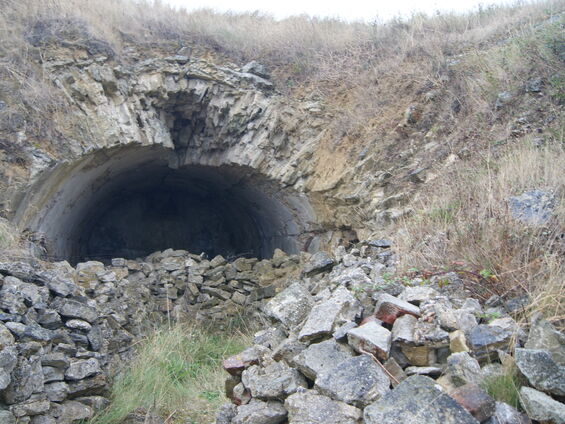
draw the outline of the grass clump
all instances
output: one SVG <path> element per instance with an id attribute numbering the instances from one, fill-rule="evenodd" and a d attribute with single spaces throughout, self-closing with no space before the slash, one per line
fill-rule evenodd
<path id="1" fill-rule="evenodd" d="M 215 331 L 186 324 L 178 323 L 171 327 L 158 330 L 139 344 L 134 361 L 116 380 L 113 386 L 110 406 L 92 419 L 88 424 L 119 424 L 132 414 L 169 418 L 168 423 L 193 423 L 212 422 L 218 406 L 225 401 L 224 388 L 225 374 L 221 366 L 222 359 L 239 352 L 249 344 L 249 338 L 240 331 Z"/>
<path id="2" fill-rule="evenodd" d="M 498 374 L 488 377 L 481 382 L 482 387 L 491 397 L 497 401 L 506 403 L 516 409 L 521 410 L 519 390 L 521 386 L 521 383 L 515 373 L 506 373 L 502 374 Z"/>

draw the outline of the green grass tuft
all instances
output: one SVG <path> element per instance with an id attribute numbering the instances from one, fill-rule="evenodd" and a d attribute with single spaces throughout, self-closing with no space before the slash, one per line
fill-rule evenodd
<path id="1" fill-rule="evenodd" d="M 519 391 L 521 385 L 518 377 L 514 374 L 499 374 L 486 378 L 481 384 L 482 388 L 494 399 L 497 401 L 504 402 L 513 407 L 521 411 Z"/>
<path id="2" fill-rule="evenodd" d="M 131 413 L 143 414 L 148 413 L 166 418 L 171 417 L 168 423 L 190 423 L 211 422 L 218 406 L 225 401 L 223 386 L 226 375 L 221 368 L 221 359 L 239 352 L 249 344 L 249 338 L 239 331 L 229 331 L 217 332 L 184 324 L 177 324 L 171 328 L 160 329 L 140 344 L 134 361 L 116 380 L 112 389 L 111 405 L 92 419 L 89 424 L 119 424 Z"/>

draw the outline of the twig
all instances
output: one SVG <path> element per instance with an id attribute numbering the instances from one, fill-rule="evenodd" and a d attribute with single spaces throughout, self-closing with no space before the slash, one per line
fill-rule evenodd
<path id="1" fill-rule="evenodd" d="M 399 385 L 399 382 L 384 366 L 376 357 L 376 356 L 369 352 L 362 349 L 360 349 L 361 352 L 371 357 L 383 370 L 395 384 Z"/>
<path id="2" fill-rule="evenodd" d="M 176 409 L 175 411 L 174 411 L 164 420 L 164 424 L 167 424 L 169 421 L 174 415 L 177 411 Z"/>

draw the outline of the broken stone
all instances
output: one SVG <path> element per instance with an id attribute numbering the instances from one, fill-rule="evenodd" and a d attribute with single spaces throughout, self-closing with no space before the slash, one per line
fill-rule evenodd
<path id="1" fill-rule="evenodd" d="M 467 335 L 467 341 L 469 346 L 475 355 L 479 357 L 487 356 L 492 353 L 495 353 L 497 349 L 501 349 L 505 350 L 508 348 L 513 332 L 500 327 L 481 324 L 472 329 Z"/>
<path id="2" fill-rule="evenodd" d="M 520 348 L 515 348 L 515 358 L 517 367 L 528 380 L 532 386 L 539 390 L 560 396 L 565 396 L 565 366 L 557 365 L 549 352 L 541 350 L 526 349 Z"/>
<path id="3" fill-rule="evenodd" d="M 490 420 L 486 421 L 486 424 L 531 424 L 531 420 L 526 415 L 521 413 L 514 408 L 507 404 L 502 402 L 496 402 L 495 411 L 493 415 Z"/>
<path id="4" fill-rule="evenodd" d="M 232 420 L 232 424 L 279 424 L 286 420 L 287 412 L 282 403 L 274 401 L 265 402 L 257 400 L 253 400 L 248 404 L 237 407 L 237 415 Z"/>
<path id="5" fill-rule="evenodd" d="M 41 414 L 46 412 L 49 410 L 50 404 L 49 400 L 43 399 L 37 400 L 29 400 L 25 402 L 14 405 L 11 407 L 11 411 L 16 417 L 20 418 L 26 416 L 32 416 Z"/>
<path id="6" fill-rule="evenodd" d="M 98 318 L 98 314 L 95 309 L 85 304 L 69 299 L 61 299 L 61 301 L 58 305 L 58 312 L 63 316 L 69 318 L 74 318 L 81 319 L 90 323 L 92 323 Z"/>
<path id="7" fill-rule="evenodd" d="M 390 375 L 394 377 L 391 381 L 393 387 L 397 387 L 399 383 L 403 380 L 407 378 L 407 376 L 403 369 L 393 357 L 390 357 L 383 365 Z"/>
<path id="8" fill-rule="evenodd" d="M 63 401 L 67 398 L 69 391 L 68 385 L 66 383 L 59 381 L 61 382 L 56 382 L 44 385 L 46 395 L 51 402 L 59 402 Z"/>
<path id="9" fill-rule="evenodd" d="M 348 344 L 359 353 L 369 352 L 384 361 L 388 358 L 391 346 L 391 341 L 392 337 L 390 331 L 375 322 L 371 321 L 359 327 L 353 329 L 348 332 Z"/>
<path id="10" fill-rule="evenodd" d="M 464 352 L 468 352 L 469 350 L 466 343 L 466 339 L 464 334 L 461 330 L 457 330 L 449 334 L 450 345 L 449 346 L 452 353 Z"/>
<path id="11" fill-rule="evenodd" d="M 332 269 L 335 263 L 335 261 L 326 253 L 322 251 L 318 251 L 312 256 L 304 266 L 303 271 L 306 277 L 311 277 L 315 275 Z"/>
<path id="12" fill-rule="evenodd" d="M 293 364 L 308 378 L 315 380 L 318 374 L 324 371 L 332 368 L 344 361 L 350 358 L 354 355 L 354 351 L 349 346 L 338 343 L 335 340 L 331 339 L 320 343 L 313 344 L 293 358 Z"/>
<path id="13" fill-rule="evenodd" d="M 404 315 L 395 320 L 392 329 L 392 343 L 409 344 L 414 344 L 414 334 L 417 322 L 417 320 L 414 316 L 410 315 Z"/>
<path id="14" fill-rule="evenodd" d="M 422 302 L 431 300 L 440 295 L 435 289 L 425 286 L 413 286 L 411 287 L 406 287 L 403 291 L 398 297 L 398 299 L 408 302 L 417 306 L 421 304 Z"/>
<path id="15" fill-rule="evenodd" d="M 275 362 L 264 368 L 255 365 L 242 372 L 242 381 L 244 385 L 251 393 L 253 397 L 261 399 L 282 399 L 291 394 L 296 392 L 300 387 L 307 387 L 306 379 L 295 369 L 293 369 L 281 362 Z"/>
<path id="16" fill-rule="evenodd" d="M 304 320 L 311 310 L 314 302 L 308 290 L 300 283 L 294 283 L 277 295 L 266 304 L 264 308 L 266 315 L 279 321 L 288 328 L 293 328 Z"/>
<path id="17" fill-rule="evenodd" d="M 416 317 L 420 317 L 420 309 L 416 306 L 410 303 L 385 293 L 381 293 L 378 297 L 377 304 L 375 310 L 375 316 L 382 321 L 392 325 L 398 317 L 408 314 Z"/>
<path id="18" fill-rule="evenodd" d="M 495 402 L 484 390 L 474 383 L 470 383 L 457 388 L 449 394 L 462 406 L 468 411 L 480 422 L 486 421 L 489 418 L 495 413 Z"/>
<path id="19" fill-rule="evenodd" d="M 412 376 L 403 381 L 400 385 L 369 406 L 364 411 L 364 419 L 366 424 L 416 424 L 420 423 L 433 424 L 475 424 L 479 422 L 474 418 L 452 398 L 443 392 L 437 384 L 431 378 L 423 376 Z"/>
<path id="20" fill-rule="evenodd" d="M 529 417 L 540 422 L 546 422 L 556 424 L 565 424 L 565 404 L 556 401 L 546 394 L 535 389 L 523 386 L 520 390 L 520 396 L 521 402 Z"/>
<path id="21" fill-rule="evenodd" d="M 565 335 L 558 331 L 547 321 L 543 317 L 539 312 L 533 316 L 527 341 L 524 347 L 527 349 L 544 350 L 549 351 L 554 361 L 560 365 L 565 365 Z"/>
<path id="22" fill-rule="evenodd" d="M 222 364 L 224 369 L 230 374 L 235 376 L 240 375 L 246 369 L 251 366 L 259 363 L 259 356 L 255 348 L 251 347 L 236 355 L 234 355 L 224 360 Z"/>
<path id="23" fill-rule="evenodd" d="M 360 304 L 345 287 L 338 287 L 331 298 L 313 307 L 304 325 L 299 334 L 299 341 L 305 341 L 315 339 L 332 333 L 335 324 L 339 323 L 339 320 L 344 321 L 352 321 L 360 312 Z"/>
<path id="24" fill-rule="evenodd" d="M 404 371 L 405 372 L 407 376 L 416 375 L 426 375 L 430 376 L 437 377 L 441 375 L 443 371 L 443 369 L 439 367 L 435 367 L 431 366 L 425 367 L 409 366 L 411 367 L 407 367 Z"/>
<path id="25" fill-rule="evenodd" d="M 481 375 L 481 368 L 477 360 L 473 358 L 466 352 L 460 352 L 450 355 L 447 359 L 447 367 L 446 372 L 452 382 L 456 387 L 471 383 L 478 383 Z"/>
<path id="26" fill-rule="evenodd" d="M 357 424 L 362 416 L 361 410 L 341 402 L 337 402 L 326 396 L 323 396 L 313 391 L 307 391 L 294 394 L 288 397 L 285 402 L 285 406 L 288 411 L 289 422 L 295 424 Z"/>
<path id="27" fill-rule="evenodd" d="M 91 359 L 75 361 L 70 364 L 65 373 L 65 378 L 68 380 L 81 380 L 95 375 L 100 373 L 101 371 L 100 365 L 97 359 L 93 358 L 89 358 Z"/>
<path id="28" fill-rule="evenodd" d="M 389 391 L 390 381 L 388 376 L 379 365 L 376 364 L 374 359 L 366 355 L 362 355 L 345 360 L 332 368 L 328 368 L 320 372 L 316 380 L 315 387 L 323 394 L 337 400 L 363 408 L 364 407 Z"/>

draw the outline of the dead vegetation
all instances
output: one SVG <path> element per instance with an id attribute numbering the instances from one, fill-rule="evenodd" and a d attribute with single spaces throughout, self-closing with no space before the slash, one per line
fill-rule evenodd
<path id="1" fill-rule="evenodd" d="M 533 299 L 532 308 L 544 311 L 549 318 L 556 322 L 565 322 L 565 239 L 565 182 L 562 176 L 565 169 L 565 152 L 562 137 L 560 142 L 544 146 L 536 146 L 526 142 L 508 148 L 497 156 L 486 154 L 481 161 L 467 164 L 455 163 L 435 182 L 433 190 L 423 191 L 413 205 L 417 212 L 414 217 L 398 225 L 400 247 L 404 266 L 418 269 L 420 274 L 430 270 L 448 271 L 461 269 L 472 270 L 479 276 L 474 282 L 481 286 L 474 288 L 484 299 L 494 294 L 510 297 L 526 293 Z M 557 206 L 552 219 L 544 225 L 526 225 L 512 217 L 508 199 L 533 188 L 554 192 Z"/>

